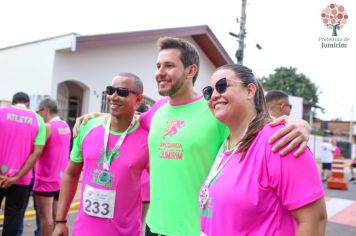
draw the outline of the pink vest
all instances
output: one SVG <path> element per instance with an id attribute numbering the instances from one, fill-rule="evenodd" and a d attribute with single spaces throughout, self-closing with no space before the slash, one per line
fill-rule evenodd
<path id="1" fill-rule="evenodd" d="M 15 176 L 21 168 L 22 168 L 32 152 L 39 129 L 37 117 L 34 111 L 16 108 L 12 106 L 8 106 L 6 107 L 0 108 L 0 171 L 2 175 Z M 32 178 L 32 171 L 30 171 L 15 184 L 22 185 L 29 185 Z"/>
<path id="2" fill-rule="evenodd" d="M 35 175 L 34 190 L 42 192 L 51 192 L 60 191 L 61 175 L 65 170 L 68 164 L 69 160 L 71 133 L 70 128 L 66 122 L 58 119 L 49 122 L 51 129 L 51 133 L 49 138 L 48 138 L 42 154 L 38 160 L 35 167 Z"/>

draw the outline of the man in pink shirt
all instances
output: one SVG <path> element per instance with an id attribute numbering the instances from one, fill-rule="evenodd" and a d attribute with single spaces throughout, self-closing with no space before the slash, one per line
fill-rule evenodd
<path id="1" fill-rule="evenodd" d="M 69 161 L 69 153 L 70 149 L 71 133 L 69 125 L 58 117 L 58 109 L 56 101 L 50 98 L 45 98 L 39 105 L 39 110 L 38 112 L 43 118 L 46 123 L 46 144 L 41 155 L 36 164 L 35 169 L 35 178 L 33 190 L 35 195 L 41 226 L 41 235 L 44 236 L 51 235 L 54 226 L 53 221 L 55 214 L 60 190 L 61 176 L 65 170 Z"/>
<path id="2" fill-rule="evenodd" d="M 61 190 L 56 217 L 56 226 L 53 235 L 68 235 L 68 229 L 66 225 L 66 218 L 70 204 L 74 196 L 82 169 L 83 173 L 81 195 L 81 201 L 78 213 L 73 229 L 73 235 L 99 236 L 104 235 L 131 236 L 142 236 L 142 226 L 141 217 L 142 213 L 141 178 L 143 171 L 148 168 L 148 155 L 147 140 L 148 130 L 142 127 L 139 120 L 135 118 L 135 111 L 143 98 L 143 86 L 141 81 L 136 75 L 129 73 L 121 73 L 113 79 L 111 86 L 107 86 L 107 96 L 110 106 L 110 115 L 92 119 L 82 126 L 78 135 L 74 140 L 70 157 L 71 159 L 62 181 L 63 186 Z"/>
<path id="3" fill-rule="evenodd" d="M 32 169 L 41 153 L 45 142 L 45 126 L 42 118 L 34 112 L 28 109 L 29 103 L 29 97 L 26 93 L 20 92 L 14 95 L 12 101 L 12 105 L 0 108 L 0 188 L 0 203 L 6 196 L 5 209 L 5 217 L 2 235 L 16 235 L 22 218 L 23 209 L 27 203 L 28 192 L 30 191 L 30 184 L 32 176 Z"/>

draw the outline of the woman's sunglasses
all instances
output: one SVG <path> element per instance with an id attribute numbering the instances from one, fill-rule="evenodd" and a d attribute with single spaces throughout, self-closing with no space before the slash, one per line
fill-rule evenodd
<path id="1" fill-rule="evenodd" d="M 132 94 L 133 93 L 138 93 L 134 91 L 127 88 L 122 87 L 118 87 L 108 86 L 107 85 L 106 90 L 107 95 L 112 95 L 116 92 L 118 96 L 123 97 L 127 97 L 131 91 Z"/>
<path id="2" fill-rule="evenodd" d="M 228 86 L 227 80 L 226 78 L 222 78 L 216 82 L 215 87 L 216 90 L 219 94 L 223 94 L 226 90 Z M 214 88 L 210 86 L 206 86 L 202 91 L 203 95 L 206 100 L 210 100 L 213 92 L 214 90 Z"/>

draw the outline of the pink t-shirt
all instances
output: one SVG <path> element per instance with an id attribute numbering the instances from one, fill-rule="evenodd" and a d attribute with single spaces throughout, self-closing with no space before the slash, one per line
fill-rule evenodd
<path id="1" fill-rule="evenodd" d="M 142 174 L 141 179 L 141 196 L 142 202 L 146 203 L 150 201 L 150 191 L 149 176 L 148 169 L 145 169 Z"/>
<path id="2" fill-rule="evenodd" d="M 335 146 L 334 149 L 333 154 L 336 155 L 341 155 L 341 151 L 339 147 L 337 146 Z"/>
<path id="3" fill-rule="evenodd" d="M 210 236 L 233 235 L 295 235 L 297 224 L 291 213 L 292 210 L 302 207 L 323 197 L 324 193 L 316 163 L 310 150 L 306 149 L 300 157 L 296 158 L 291 153 L 284 157 L 280 157 L 278 153 L 271 152 L 271 145 L 267 143 L 268 138 L 278 130 L 282 126 L 272 127 L 266 124 L 252 143 L 244 159 L 240 162 L 240 154 L 235 154 L 226 165 L 221 172 L 210 186 L 209 191 L 210 197 L 206 206 L 201 212 L 201 231 Z M 226 152 L 223 160 L 225 160 L 230 153 Z"/>
<path id="4" fill-rule="evenodd" d="M 150 129 L 151 122 L 154 115 L 159 108 L 168 102 L 169 102 L 169 98 L 163 98 L 159 100 L 149 109 L 149 110 L 141 114 L 139 118 L 140 122 L 142 126 L 143 127 L 148 130 Z"/>
<path id="5" fill-rule="evenodd" d="M 32 152 L 34 145 L 43 146 L 45 142 L 45 126 L 42 118 L 34 112 L 30 110 L 18 108 L 14 106 L 9 106 L 0 108 L 0 172 L 2 175 L 15 176 L 24 165 Z M 19 180 L 16 184 L 21 185 L 29 185 L 32 178 L 32 171 L 29 171 L 26 175 Z"/>
<path id="6" fill-rule="evenodd" d="M 99 174 L 103 169 L 104 151 L 104 118 L 100 117 L 95 119 L 91 119 L 83 128 L 81 127 L 79 136 L 74 141 L 70 159 L 74 162 L 83 162 L 83 175 L 81 197 L 81 201 L 78 213 L 73 229 L 73 235 L 86 235 L 97 236 L 106 235 L 120 235 L 141 236 L 141 216 L 142 212 L 141 191 L 141 178 L 143 170 L 148 168 L 148 156 L 147 139 L 148 131 L 140 126 L 138 121 L 134 127 L 130 129 L 123 143 L 117 152 L 114 153 L 114 158 L 109 169 L 111 186 L 98 184 Z M 114 217 L 110 219 L 92 216 L 83 211 L 85 207 L 93 211 L 99 210 L 104 212 L 106 207 L 98 206 L 97 210 L 94 205 L 89 206 L 87 202 L 83 202 L 83 197 L 84 189 L 89 186 L 102 190 L 112 190 L 116 192 L 115 199 Z M 108 147 L 109 152 L 114 147 L 121 134 L 111 131 L 109 136 Z"/>
<path id="7" fill-rule="evenodd" d="M 63 173 L 68 165 L 70 148 L 71 134 L 70 128 L 66 122 L 61 120 L 59 118 L 49 122 L 51 129 L 51 133 L 49 137 L 43 150 L 42 154 L 39 158 L 36 163 L 35 170 L 35 180 L 33 189 L 36 191 L 45 192 L 52 192 L 60 190 L 61 177 L 61 173 Z"/>

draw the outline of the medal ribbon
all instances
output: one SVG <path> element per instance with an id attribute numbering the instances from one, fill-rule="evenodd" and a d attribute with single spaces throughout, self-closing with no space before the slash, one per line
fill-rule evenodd
<path id="1" fill-rule="evenodd" d="M 224 154 L 228 148 L 228 138 L 226 138 L 223 144 L 220 148 L 213 165 L 205 182 L 204 181 L 204 186 L 209 187 L 215 177 L 219 174 L 229 161 L 234 155 L 238 149 L 240 142 L 246 134 L 248 127 L 247 127 L 244 132 L 242 136 L 238 142 L 234 147 L 234 148 L 230 154 L 226 159 L 224 163 L 220 164 L 222 163 Z"/>
<path id="2" fill-rule="evenodd" d="M 107 153 L 107 148 L 110 130 L 111 119 L 111 115 L 110 115 L 107 122 L 105 127 L 104 140 L 104 154 L 105 156 L 103 165 L 103 169 L 106 171 L 108 171 L 110 167 L 113 157 L 113 153 L 117 150 L 119 149 L 127 135 L 129 129 L 134 126 L 135 122 L 135 116 L 132 120 L 130 124 L 126 130 L 122 134 L 116 143 L 112 151 L 108 156 Z"/>
<path id="3" fill-rule="evenodd" d="M 209 174 L 205 182 L 205 184 L 208 188 L 209 187 L 212 181 L 221 171 L 233 156 L 236 152 L 239 146 L 240 145 L 236 145 L 228 157 L 227 157 L 225 162 L 221 164 L 225 152 L 226 152 L 228 144 L 228 140 L 226 139 L 219 151 Z"/>

